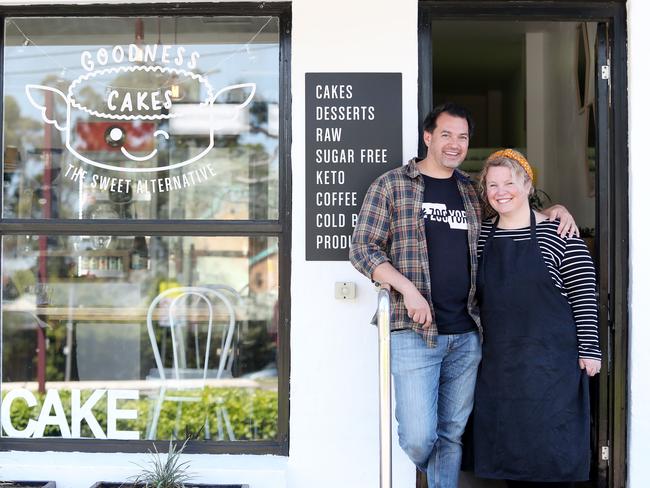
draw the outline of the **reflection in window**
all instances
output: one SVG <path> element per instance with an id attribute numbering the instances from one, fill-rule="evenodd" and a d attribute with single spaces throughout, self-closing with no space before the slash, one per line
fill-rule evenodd
<path id="1" fill-rule="evenodd" d="M 249 220 L 278 218 L 279 46 L 279 23 L 276 17 L 153 17 L 145 18 L 8 18 L 5 22 L 4 69 L 4 218 L 132 219 L 198 219 Z"/>
<path id="2" fill-rule="evenodd" d="M 7 236 L 3 237 L 2 388 L 3 402 L 2 435 L 10 437 L 76 437 L 161 440 L 193 434 L 200 439 L 226 441 L 276 439 L 278 379 L 276 365 L 278 318 L 278 240 L 272 237 L 204 237 L 40 236 Z"/>

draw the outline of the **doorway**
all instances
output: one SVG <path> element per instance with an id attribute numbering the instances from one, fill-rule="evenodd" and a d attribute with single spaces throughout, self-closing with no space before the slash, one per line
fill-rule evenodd
<path id="1" fill-rule="evenodd" d="M 568 2 L 455 2 L 421 2 L 419 32 L 420 76 L 420 120 L 437 104 L 452 100 L 469 108 L 477 122 L 467 158 L 460 168 L 473 175 L 477 175 L 486 157 L 498 148 L 513 147 L 525 154 L 533 166 L 537 200 L 543 206 L 560 202 L 573 214 L 591 251 L 597 270 L 599 301 L 599 327 L 603 361 L 601 374 L 591 381 L 592 468 L 590 481 L 579 488 L 621 488 L 625 486 L 626 426 L 627 270 L 627 176 L 627 151 L 622 141 L 627 139 L 625 85 L 625 4 L 574 4 Z M 460 488 L 502 488 L 503 483 L 473 478 L 472 473 L 461 473 Z M 418 474 L 418 488 L 426 488 L 426 480 Z"/>
<path id="2" fill-rule="evenodd" d="M 596 22 L 476 21 L 457 21 L 433 20 L 432 26 L 433 70 L 433 102 L 452 100 L 470 109 L 476 123 L 467 158 L 460 168 L 474 176 L 479 172 L 487 156 L 497 149 L 507 147 L 515 148 L 527 156 L 533 167 L 537 196 L 546 207 L 550 203 L 561 203 L 570 209 L 581 229 L 581 235 L 592 242 L 595 234 L 595 146 L 594 75 L 595 55 Z"/>

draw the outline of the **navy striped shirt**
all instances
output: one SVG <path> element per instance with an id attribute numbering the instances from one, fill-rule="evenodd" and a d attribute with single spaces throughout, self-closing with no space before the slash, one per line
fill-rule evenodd
<path id="1" fill-rule="evenodd" d="M 599 345 L 595 269 L 589 250 L 583 240 L 575 237 L 561 238 L 557 233 L 559 222 L 546 220 L 537 224 L 537 234 L 539 246 L 544 260 L 555 284 L 568 301 L 571 307 L 576 325 L 579 348 L 579 358 L 601 359 L 601 353 Z M 510 238 L 516 241 L 526 240 L 530 238 L 530 227 L 518 229 L 496 229 L 494 238 Z M 482 223 L 481 231 L 478 242 L 478 255 L 481 256 L 483 248 L 493 224 L 490 220 L 485 219 Z"/>

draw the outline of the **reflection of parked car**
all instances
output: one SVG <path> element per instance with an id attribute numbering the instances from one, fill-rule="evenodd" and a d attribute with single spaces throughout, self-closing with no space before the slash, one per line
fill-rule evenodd
<path id="1" fill-rule="evenodd" d="M 274 361 L 273 363 L 270 363 L 261 370 L 246 374 L 241 377 L 243 378 L 257 380 L 265 378 L 277 378 L 278 374 L 277 367 Z"/>
<path id="2" fill-rule="evenodd" d="M 154 146 L 154 132 L 157 126 L 152 122 L 136 121 L 138 122 L 113 120 L 111 121 L 77 121 L 76 125 L 77 139 L 77 144 L 85 151 L 93 153 L 103 153 L 112 152 L 116 155 L 111 159 L 117 161 L 123 160 L 119 147 L 111 142 L 107 137 L 107 131 L 118 126 L 126 136 L 124 147 L 132 153 L 150 152 Z M 103 155 L 104 159 L 109 159 L 109 155 Z"/>

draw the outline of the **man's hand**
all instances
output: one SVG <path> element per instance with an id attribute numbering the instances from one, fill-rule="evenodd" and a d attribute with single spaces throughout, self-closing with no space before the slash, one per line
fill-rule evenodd
<path id="1" fill-rule="evenodd" d="M 405 306 L 406 307 L 408 316 L 415 322 L 423 325 L 425 329 L 430 327 L 432 322 L 432 317 L 431 310 L 427 301 L 417 289 L 412 285 L 407 292 L 403 294 Z"/>
<path id="2" fill-rule="evenodd" d="M 587 375 L 591 377 L 599 373 L 601 368 L 601 362 L 600 360 L 585 358 L 579 358 L 579 365 L 580 369 L 586 370 Z"/>
<path id="3" fill-rule="evenodd" d="M 424 328 L 430 327 L 432 323 L 432 313 L 429 304 L 413 283 L 400 273 L 389 262 L 385 262 L 376 267 L 372 275 L 373 280 L 382 284 L 382 286 L 389 285 L 401 293 L 404 298 L 405 306 L 407 310 L 408 317 L 417 323 L 424 324 Z"/>
<path id="4" fill-rule="evenodd" d="M 559 219 L 560 223 L 558 229 L 558 233 L 563 239 L 566 235 L 571 236 L 579 237 L 579 230 L 573 217 L 564 206 L 557 204 L 541 211 L 541 213 L 548 217 L 551 221 Z"/>

